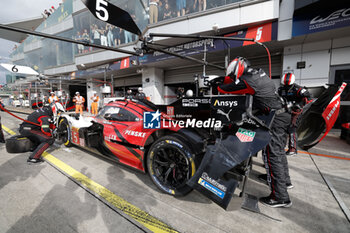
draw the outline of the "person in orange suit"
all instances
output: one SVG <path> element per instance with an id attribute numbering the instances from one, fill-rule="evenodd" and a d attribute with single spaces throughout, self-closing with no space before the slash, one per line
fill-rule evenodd
<path id="1" fill-rule="evenodd" d="M 79 92 L 75 92 L 76 96 L 73 99 L 74 104 L 75 102 L 75 113 L 80 113 L 81 116 L 83 113 L 83 107 L 85 100 L 86 99 L 82 96 L 81 96 Z"/>
<path id="2" fill-rule="evenodd" d="M 54 102 L 58 102 L 59 100 L 59 98 L 54 94 L 56 93 L 52 92 L 49 94 L 51 95 L 48 100 L 48 101 L 50 104 Z"/>
<path id="3" fill-rule="evenodd" d="M 98 107 L 99 97 L 96 92 L 97 91 L 93 91 L 93 96 L 91 98 L 92 102 L 91 107 L 91 112 L 93 115 L 97 115 L 98 113 Z"/>

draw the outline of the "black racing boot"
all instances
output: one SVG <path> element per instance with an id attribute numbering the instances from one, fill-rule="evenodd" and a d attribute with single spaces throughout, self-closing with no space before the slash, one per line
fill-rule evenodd
<path id="1" fill-rule="evenodd" d="M 27 162 L 32 164 L 41 163 L 45 161 L 40 158 L 38 159 L 32 158 L 28 158 Z"/>
<path id="2" fill-rule="evenodd" d="M 259 199 L 260 202 L 265 205 L 271 207 L 275 208 L 282 207 L 287 208 L 292 206 L 292 202 L 289 200 L 283 201 L 279 201 L 275 200 L 270 196 L 266 196 L 268 197 L 263 197 Z"/>

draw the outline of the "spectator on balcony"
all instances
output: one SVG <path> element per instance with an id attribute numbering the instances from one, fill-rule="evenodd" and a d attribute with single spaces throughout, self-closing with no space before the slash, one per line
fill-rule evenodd
<path id="1" fill-rule="evenodd" d="M 162 21 L 163 19 L 164 5 L 164 3 L 165 5 L 164 0 L 159 0 L 158 5 L 158 21 Z"/>
<path id="2" fill-rule="evenodd" d="M 101 43 L 101 38 L 99 37 L 101 37 L 100 33 L 96 24 L 94 24 L 92 34 L 93 32 L 93 39 L 94 43 L 100 45 Z"/>
<path id="3" fill-rule="evenodd" d="M 178 17 L 181 16 L 185 15 L 186 4 L 186 0 L 176 0 L 177 11 L 177 15 Z"/>
<path id="4" fill-rule="evenodd" d="M 108 24 L 106 24 L 106 30 L 107 38 L 107 42 L 108 46 L 112 47 L 114 42 L 113 34 L 112 29 L 112 25 Z"/>
<path id="5" fill-rule="evenodd" d="M 121 44 L 120 37 L 120 29 L 117 27 L 113 26 L 112 28 L 113 40 L 114 40 L 113 42 L 113 46 L 115 47 Z"/>
<path id="6" fill-rule="evenodd" d="M 125 43 L 129 43 L 133 41 L 132 34 L 131 32 L 124 30 Z"/>
<path id="7" fill-rule="evenodd" d="M 165 3 L 163 13 L 163 20 L 169 19 L 172 18 L 173 13 L 170 8 L 168 3 Z"/>
<path id="8" fill-rule="evenodd" d="M 75 38 L 76 41 L 82 42 L 83 39 L 82 36 L 78 30 L 77 33 L 77 34 Z M 83 53 L 84 47 L 82 44 L 77 44 L 78 53 L 80 54 Z"/>
<path id="9" fill-rule="evenodd" d="M 120 44 L 124 44 L 125 42 L 125 34 L 123 29 L 119 28 L 120 42 Z"/>
<path id="10" fill-rule="evenodd" d="M 108 46 L 107 39 L 107 34 L 106 27 L 105 29 L 102 25 L 99 30 L 100 34 L 101 45 L 106 46 Z"/>
<path id="11" fill-rule="evenodd" d="M 84 42 L 89 43 L 90 41 L 90 37 L 87 31 L 87 29 L 84 29 L 82 36 L 83 43 Z M 85 45 L 84 48 L 84 53 L 86 49 L 87 51 L 88 49 Z"/>
<path id="12" fill-rule="evenodd" d="M 149 5 L 149 16 L 150 24 L 157 23 L 158 21 L 158 4 L 159 0 L 150 0 Z"/>
<path id="13" fill-rule="evenodd" d="M 90 27 L 89 35 L 90 39 L 90 41 L 93 45 L 94 41 L 94 24 L 91 24 Z"/>
<path id="14" fill-rule="evenodd" d="M 198 0 L 198 11 L 205 11 L 206 9 L 206 0 Z"/>

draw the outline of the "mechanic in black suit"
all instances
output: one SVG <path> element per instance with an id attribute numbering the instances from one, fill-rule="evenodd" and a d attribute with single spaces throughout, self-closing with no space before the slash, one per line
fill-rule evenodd
<path id="1" fill-rule="evenodd" d="M 229 64 L 226 70 L 226 76 L 223 81 L 223 84 L 219 85 L 217 89 L 220 93 L 233 94 L 248 94 L 253 95 L 254 100 L 253 104 L 255 109 L 256 108 L 267 113 L 274 109 L 275 110 L 279 110 L 283 108 L 282 102 L 277 95 L 275 85 L 262 69 L 259 70 L 251 68 L 248 60 L 242 57 L 237 57 Z M 291 121 L 291 116 L 288 112 L 282 111 L 282 113 L 276 115 L 270 130 L 271 135 L 271 139 L 263 154 L 266 169 L 271 190 L 271 194 L 269 196 L 260 198 L 260 201 L 264 204 L 271 207 L 290 207 L 292 204 L 287 191 L 287 183 L 290 182 L 287 159 L 284 149 L 286 143 L 288 127 Z"/>
<path id="2" fill-rule="evenodd" d="M 62 111 L 63 106 L 57 103 L 53 103 L 48 107 L 40 108 L 36 110 L 27 117 L 27 121 L 35 123 L 36 125 L 27 122 L 23 122 L 20 126 L 19 130 L 20 134 L 30 139 L 34 143 L 36 147 L 28 159 L 27 162 L 31 163 L 35 163 L 42 162 L 41 155 L 49 146 L 53 144 L 55 139 L 52 136 L 51 132 L 50 127 L 53 128 L 53 117 L 58 111 Z"/>
<path id="3" fill-rule="evenodd" d="M 292 72 L 288 72 L 283 75 L 281 79 L 281 85 L 278 90 L 278 94 L 282 97 L 289 103 L 292 105 L 292 118 L 291 123 L 288 130 L 289 134 L 288 147 L 287 155 L 293 156 L 293 155 L 297 154 L 297 132 L 296 134 L 297 127 L 297 119 L 299 115 L 302 111 L 303 106 L 308 103 L 311 96 L 307 88 L 295 84 L 295 76 Z"/>

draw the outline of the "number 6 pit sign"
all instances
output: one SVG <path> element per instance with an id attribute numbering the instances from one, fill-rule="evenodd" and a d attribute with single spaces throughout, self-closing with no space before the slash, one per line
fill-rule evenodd
<path id="1" fill-rule="evenodd" d="M 25 66 L 21 66 L 12 64 L 8 64 L 2 63 L 0 65 L 10 72 L 13 73 L 19 74 L 32 75 L 39 75 L 39 73 L 34 70 L 30 67 Z"/>

